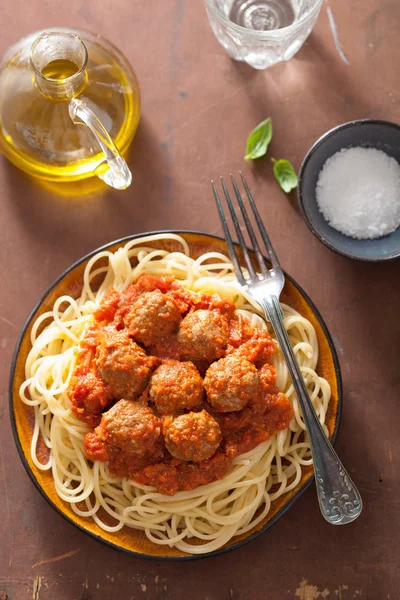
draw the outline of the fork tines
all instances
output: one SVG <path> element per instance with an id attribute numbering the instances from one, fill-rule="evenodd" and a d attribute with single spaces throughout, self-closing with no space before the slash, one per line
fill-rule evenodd
<path id="1" fill-rule="evenodd" d="M 238 187 L 235 180 L 231 174 L 231 181 L 236 197 L 251 243 L 253 249 L 256 256 L 260 271 L 263 277 L 269 277 L 269 270 L 266 264 L 250 219 Z M 227 186 L 221 176 L 221 184 L 237 236 L 239 244 L 243 254 L 251 281 L 259 279 L 253 264 L 241 229 L 239 220 L 232 201 Z M 273 269 L 280 269 L 280 265 L 253 198 L 247 183 L 241 172 L 239 172 L 243 185 L 263 242 L 266 250 L 267 256 L 271 263 Z M 243 275 L 224 211 L 217 189 L 212 180 L 212 186 L 217 206 L 228 248 L 233 264 L 236 275 L 241 285 L 246 285 L 246 281 Z"/>

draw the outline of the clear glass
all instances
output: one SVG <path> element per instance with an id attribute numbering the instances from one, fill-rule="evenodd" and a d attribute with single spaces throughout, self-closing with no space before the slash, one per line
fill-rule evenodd
<path id="1" fill-rule="evenodd" d="M 113 45 L 99 36 L 85 31 L 52 29 L 47 31 L 34 33 L 21 40 L 8 51 L 0 64 L 0 148 L 11 162 L 31 175 L 52 182 L 72 182 L 96 176 L 114 188 L 125 189 L 131 182 L 131 174 L 124 158 L 135 133 L 140 113 L 140 95 L 135 75 L 125 58 Z"/>
<path id="2" fill-rule="evenodd" d="M 257 69 L 265 69 L 279 62 L 289 60 L 301 47 L 311 32 L 319 13 L 323 0 L 205 0 L 206 9 L 211 26 L 218 41 L 225 49 L 230 56 L 236 60 L 245 62 Z"/>

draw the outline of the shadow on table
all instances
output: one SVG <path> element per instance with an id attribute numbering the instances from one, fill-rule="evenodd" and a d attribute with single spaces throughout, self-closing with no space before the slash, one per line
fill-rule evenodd
<path id="1" fill-rule="evenodd" d="M 376 103 L 367 95 L 363 94 L 357 81 L 355 69 L 351 65 L 346 65 L 340 58 L 333 45 L 327 46 L 322 38 L 314 32 L 308 39 L 297 55 L 287 65 L 297 71 L 292 74 L 293 79 L 297 74 L 303 81 L 302 85 L 308 88 L 309 93 L 315 100 L 315 104 L 324 107 L 328 113 L 327 117 L 328 122 L 332 116 L 342 122 L 353 119 L 367 117 L 374 111 Z"/>
<path id="2" fill-rule="evenodd" d="M 306 91 L 308 98 L 313 98 L 316 106 L 323 106 L 327 113 L 327 122 L 333 117 L 342 121 L 369 116 L 375 107 L 375 103 L 362 93 L 354 78 L 354 69 L 342 62 L 333 45 L 327 46 L 324 41 L 317 33 L 313 32 L 299 51 L 291 60 L 279 63 L 263 71 L 258 71 L 243 63 L 232 60 L 229 69 L 225 74 L 225 78 L 238 83 L 247 83 L 249 87 L 249 95 L 256 111 L 265 111 L 273 93 L 275 99 L 279 94 L 280 89 L 284 88 L 286 93 L 292 92 L 296 94 L 297 102 L 301 106 L 302 89 Z M 260 85 L 256 94 L 251 94 L 251 83 L 261 81 L 266 84 L 262 90 Z"/>
<path id="3" fill-rule="evenodd" d="M 59 184 L 33 179 L 7 162 L 4 171 L 8 186 L 5 200 L 11 203 L 18 219 L 23 225 L 23 232 L 33 239 L 35 244 L 50 248 L 56 243 L 67 247 L 67 251 L 73 251 L 75 258 L 77 248 L 85 252 L 89 249 L 130 233 L 148 230 L 152 216 L 168 209 L 166 200 L 169 193 L 169 181 L 166 175 L 167 170 L 165 153 L 155 131 L 144 117 L 140 124 L 129 155 L 128 161 L 133 177 L 132 184 L 127 190 L 121 191 L 114 190 L 96 178 L 68 184 Z"/>
<path id="4" fill-rule="evenodd" d="M 386 386 L 400 387 L 400 377 L 398 371 L 398 345 L 400 341 L 400 322 L 398 318 L 398 313 L 400 290 L 400 281 L 398 277 L 400 261 L 396 260 L 383 263 L 369 263 L 352 260 L 338 255 L 326 249 L 327 255 L 325 260 L 326 270 L 340 284 L 341 296 L 340 311 L 347 314 L 346 319 L 352 328 L 352 333 L 354 337 L 354 356 L 347 358 L 352 361 L 358 361 L 357 348 L 361 348 L 364 355 L 366 348 L 369 356 L 369 367 L 365 374 L 366 385 L 376 386 L 378 394 L 383 381 Z M 389 398 L 385 398 L 385 406 L 390 405 L 397 410 L 398 395 L 394 394 Z M 363 391 L 352 390 L 355 395 Z M 353 320 L 350 315 L 355 315 Z"/>

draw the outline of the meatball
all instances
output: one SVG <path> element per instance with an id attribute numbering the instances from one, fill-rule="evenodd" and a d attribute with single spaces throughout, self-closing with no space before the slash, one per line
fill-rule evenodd
<path id="1" fill-rule="evenodd" d="M 126 330 L 118 331 L 114 330 L 110 330 L 105 332 L 104 338 L 97 350 L 96 359 L 96 364 L 99 375 L 109 386 L 110 393 L 115 398 L 123 398 L 132 399 L 141 394 L 147 384 L 153 369 L 157 365 L 158 361 L 155 357 L 147 356 L 143 350 L 130 338 Z"/>
<path id="2" fill-rule="evenodd" d="M 228 322 L 226 318 L 216 311 L 206 310 L 201 309 L 190 313 L 183 319 L 179 327 L 178 338 L 182 358 L 189 360 L 211 362 L 223 356 L 228 342 Z"/>
<path id="3" fill-rule="evenodd" d="M 182 362 L 171 360 L 167 360 L 155 371 L 151 379 L 149 392 L 150 398 L 154 403 L 159 413 L 163 415 L 174 414 L 185 411 L 183 409 L 191 409 L 200 403 L 203 397 L 203 382 L 197 369 L 191 362 Z"/>
<path id="4" fill-rule="evenodd" d="M 143 293 L 132 305 L 124 320 L 126 326 L 137 341 L 146 346 L 150 346 L 162 338 L 177 331 L 181 318 L 180 312 L 172 296 L 168 294 L 164 294 L 159 290 Z"/>
<path id="5" fill-rule="evenodd" d="M 214 363 L 208 368 L 204 381 L 208 401 L 218 412 L 229 412 L 238 411 L 244 408 L 252 399 L 256 398 L 260 390 L 260 381 L 258 372 L 255 366 L 247 360 L 233 355 L 231 355 Z"/>
<path id="6" fill-rule="evenodd" d="M 96 432 L 101 439 L 105 441 L 108 445 L 125 453 L 140 456 L 154 452 L 161 439 L 161 422 L 159 418 L 155 416 L 151 408 L 138 402 L 121 399 L 109 410 L 102 417 L 101 424 L 96 428 Z"/>
<path id="7" fill-rule="evenodd" d="M 168 450 L 178 460 L 200 462 L 209 459 L 215 452 L 221 443 L 222 435 L 219 425 L 215 420 L 206 410 L 196 413 L 192 412 L 179 416 L 175 419 L 169 418 L 165 418 L 163 429 L 165 443 Z"/>

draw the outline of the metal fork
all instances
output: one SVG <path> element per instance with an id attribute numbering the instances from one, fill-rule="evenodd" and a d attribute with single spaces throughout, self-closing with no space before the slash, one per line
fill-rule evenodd
<path id="1" fill-rule="evenodd" d="M 263 255 L 238 187 L 231 175 L 233 189 L 257 260 L 258 267 L 256 271 L 247 248 L 237 215 L 225 182 L 221 177 L 222 188 L 227 202 L 242 253 L 247 267 L 248 275 L 243 274 L 216 186 L 212 181 L 212 186 L 229 252 L 237 279 L 247 292 L 263 309 L 274 330 L 289 371 L 300 405 L 311 445 L 319 504 L 323 516 L 330 524 L 347 524 L 356 519 L 362 511 L 362 502 L 360 494 L 341 462 L 324 432 L 310 399 L 283 323 L 283 313 L 280 306 L 279 298 L 285 282 L 284 275 L 245 178 L 240 172 L 241 179 L 272 268 L 268 268 Z"/>

